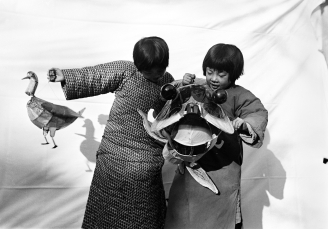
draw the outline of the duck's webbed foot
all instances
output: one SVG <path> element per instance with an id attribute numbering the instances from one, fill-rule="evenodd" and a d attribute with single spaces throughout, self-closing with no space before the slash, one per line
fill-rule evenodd
<path id="1" fill-rule="evenodd" d="M 46 145 L 50 143 L 48 142 L 46 137 L 44 136 L 46 142 L 45 143 L 41 143 L 41 145 Z"/>
<path id="2" fill-rule="evenodd" d="M 55 142 L 53 138 L 52 139 L 54 146 L 52 147 L 53 149 L 58 147 Z"/>

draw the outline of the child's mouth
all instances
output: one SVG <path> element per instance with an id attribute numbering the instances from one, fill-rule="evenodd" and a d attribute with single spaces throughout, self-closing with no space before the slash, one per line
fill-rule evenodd
<path id="1" fill-rule="evenodd" d="M 210 84 L 212 89 L 215 90 L 220 88 L 220 84 L 214 84 L 212 83 Z"/>

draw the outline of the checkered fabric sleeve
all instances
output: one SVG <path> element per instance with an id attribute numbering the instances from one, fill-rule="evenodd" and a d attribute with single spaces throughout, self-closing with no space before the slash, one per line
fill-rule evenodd
<path id="1" fill-rule="evenodd" d="M 111 62 L 90 67 L 86 67 L 78 69 L 64 69 L 62 70 L 65 80 L 62 86 L 65 96 L 67 100 L 89 97 L 116 91 L 128 77 L 135 73 L 137 69 L 133 63 L 129 61 L 114 61 Z"/>

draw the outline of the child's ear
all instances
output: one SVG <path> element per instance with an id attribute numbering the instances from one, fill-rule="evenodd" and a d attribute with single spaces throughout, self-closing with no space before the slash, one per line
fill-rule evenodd
<path id="1" fill-rule="evenodd" d="M 230 78 L 230 74 L 229 76 L 229 80 L 228 78 L 229 84 L 230 87 L 233 83 Z"/>

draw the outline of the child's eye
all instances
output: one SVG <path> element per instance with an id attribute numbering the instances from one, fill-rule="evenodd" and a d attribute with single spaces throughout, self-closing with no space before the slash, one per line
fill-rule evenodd
<path id="1" fill-rule="evenodd" d="M 222 71 L 217 74 L 221 77 L 225 77 L 228 73 L 224 71 Z"/>
<path id="2" fill-rule="evenodd" d="M 214 72 L 214 70 L 210 68 L 207 67 L 206 70 L 206 72 L 210 74 Z"/>

